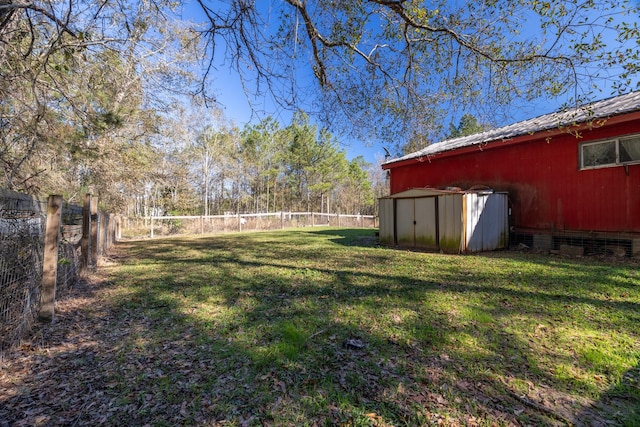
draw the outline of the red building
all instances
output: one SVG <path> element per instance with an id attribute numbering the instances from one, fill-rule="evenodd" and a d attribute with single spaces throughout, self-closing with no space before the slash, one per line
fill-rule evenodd
<path id="1" fill-rule="evenodd" d="M 382 167 L 389 172 L 391 195 L 414 188 L 429 187 L 439 189 L 458 187 L 464 190 L 485 187 L 509 193 L 511 242 L 522 242 L 545 249 L 556 249 L 562 244 L 584 247 L 587 252 L 620 251 L 623 247 L 627 255 L 640 256 L 640 91 L 598 102 L 584 108 L 550 114 L 478 134 L 437 143 L 405 156 L 388 161 Z"/>

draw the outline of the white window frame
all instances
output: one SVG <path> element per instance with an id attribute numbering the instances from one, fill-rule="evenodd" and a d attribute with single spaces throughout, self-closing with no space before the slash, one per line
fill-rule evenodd
<path id="1" fill-rule="evenodd" d="M 587 170 L 622 166 L 634 164 L 640 164 L 640 160 L 636 160 L 621 162 L 620 159 L 620 142 L 630 138 L 639 137 L 640 134 L 632 134 L 617 138 L 579 144 L 579 170 Z M 584 166 L 584 155 L 583 151 L 585 147 L 602 144 L 606 144 L 608 143 L 615 143 L 615 156 L 616 158 L 614 163 L 610 163 L 592 166 Z"/>

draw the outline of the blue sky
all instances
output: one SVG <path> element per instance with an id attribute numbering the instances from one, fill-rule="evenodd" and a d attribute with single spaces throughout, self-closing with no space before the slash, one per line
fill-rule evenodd
<path id="1" fill-rule="evenodd" d="M 217 96 L 217 100 L 223 109 L 226 118 L 234 122 L 237 126 L 241 128 L 247 123 L 251 122 L 256 123 L 264 114 L 257 115 L 253 112 L 248 100 L 242 89 L 239 78 L 236 73 L 232 70 L 219 67 L 217 73 L 215 73 L 214 92 Z M 353 140 L 339 139 L 340 148 L 346 151 L 348 160 L 358 156 L 362 156 L 370 163 L 376 163 L 376 157 L 384 157 L 384 152 L 382 147 L 378 144 L 369 144 L 364 141 L 357 141 Z M 261 101 L 262 107 L 265 111 L 269 111 L 271 116 L 277 119 L 284 126 L 288 125 L 292 116 L 292 112 L 275 106 L 268 98 Z M 255 104 L 258 100 L 251 100 Z"/>

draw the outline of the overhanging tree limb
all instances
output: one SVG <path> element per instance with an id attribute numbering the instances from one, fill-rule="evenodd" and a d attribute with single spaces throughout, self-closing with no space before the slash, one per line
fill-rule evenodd
<path id="1" fill-rule="evenodd" d="M 59 18 L 53 13 L 34 3 L 10 3 L 8 4 L 0 4 L 0 16 L 7 12 L 21 9 L 24 10 L 29 10 L 46 17 L 52 22 L 54 23 L 64 32 L 75 38 L 77 37 L 76 32 L 69 27 L 69 22 L 71 7 L 67 12 L 65 21 Z"/>

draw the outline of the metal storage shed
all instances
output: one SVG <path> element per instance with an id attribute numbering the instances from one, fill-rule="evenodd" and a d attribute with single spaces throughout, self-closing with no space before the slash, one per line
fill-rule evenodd
<path id="1" fill-rule="evenodd" d="M 380 225 L 380 244 L 420 248 L 451 253 L 487 251 L 508 247 L 509 224 L 508 215 L 508 198 L 506 193 L 496 193 L 489 191 L 455 191 L 426 188 L 415 188 L 379 199 Z"/>

